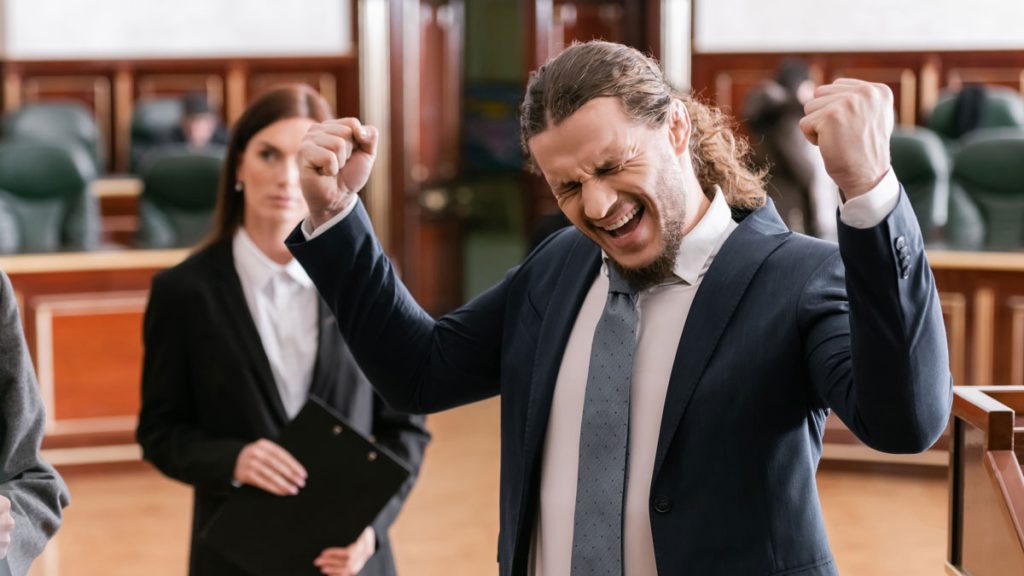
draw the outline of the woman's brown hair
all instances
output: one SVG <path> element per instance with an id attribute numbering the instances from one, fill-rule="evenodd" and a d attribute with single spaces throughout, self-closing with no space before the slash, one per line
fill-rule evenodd
<path id="1" fill-rule="evenodd" d="M 302 84 L 289 84 L 271 90 L 263 94 L 251 103 L 233 127 L 220 179 L 217 202 L 213 219 L 213 229 L 205 245 L 231 239 L 244 220 L 244 195 L 236 190 L 236 177 L 239 165 L 245 150 L 253 136 L 266 127 L 278 121 L 293 118 L 309 118 L 317 122 L 324 122 L 332 117 L 329 105 L 313 88 Z"/>
<path id="2" fill-rule="evenodd" d="M 730 206 L 751 211 L 764 205 L 766 196 L 763 173 L 750 168 L 748 142 L 735 134 L 732 120 L 716 108 L 702 103 L 688 95 L 675 93 L 664 77 L 656 61 L 631 47 L 603 41 L 592 41 L 573 45 L 532 73 L 526 91 L 526 96 L 520 110 L 521 142 L 528 159 L 530 154 L 528 142 L 532 137 L 562 122 L 591 100 L 601 97 L 616 97 L 631 118 L 653 127 L 661 126 L 666 122 L 673 99 L 681 99 L 691 120 L 690 154 L 695 174 L 705 194 L 711 194 L 716 184 L 720 186 Z"/>

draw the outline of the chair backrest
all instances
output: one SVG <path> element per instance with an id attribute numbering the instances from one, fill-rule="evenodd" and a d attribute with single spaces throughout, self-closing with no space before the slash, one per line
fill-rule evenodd
<path id="1" fill-rule="evenodd" d="M 103 139 L 93 117 L 84 105 L 76 102 L 39 102 L 25 105 L 5 115 L 2 128 L 4 139 L 13 140 L 30 140 L 55 143 L 63 145 L 73 142 L 83 147 L 90 155 L 98 172 L 105 171 L 105 156 Z"/>
<path id="2" fill-rule="evenodd" d="M 147 157 L 141 168 L 143 187 L 139 208 L 139 246 L 151 248 L 185 247 L 194 245 L 208 234 L 216 201 L 219 179 L 225 151 L 224 147 L 210 147 L 198 150 L 182 146 L 161 148 L 157 153 Z"/>
<path id="3" fill-rule="evenodd" d="M 1016 91 L 1005 87 L 995 86 L 987 86 L 984 92 L 984 99 L 978 120 L 977 129 L 1012 127 L 1024 127 L 1024 98 Z M 956 117 L 955 113 L 960 92 L 950 92 L 942 95 L 932 111 L 927 122 L 927 127 L 946 139 L 952 141 L 957 139 Z"/>
<path id="4" fill-rule="evenodd" d="M 938 230 L 946 224 L 948 214 L 950 169 L 948 156 L 941 139 L 932 131 L 922 128 L 900 128 L 893 132 L 891 140 L 891 159 L 893 170 L 905 189 L 918 220 L 925 240 L 929 241 L 935 238 Z"/>
<path id="5" fill-rule="evenodd" d="M 1014 249 L 1024 247 L 1024 129 L 992 129 L 978 131 L 963 140 L 954 156 L 952 184 L 955 188 L 962 189 L 978 208 L 985 221 L 986 234 L 985 241 L 986 247 L 994 249 Z"/>
<path id="6" fill-rule="evenodd" d="M 92 194 L 90 186 L 97 174 L 92 160 L 82 148 L 76 145 L 59 145 L 53 143 L 6 141 L 0 143 L 0 216 L 0 221 L 15 228 L 16 234 L 6 234 L 1 250 L 22 252 L 44 252 L 62 250 L 86 250 L 96 248 L 99 244 L 101 229 L 98 199 Z"/>
<path id="7" fill-rule="evenodd" d="M 183 113 L 181 98 L 154 98 L 140 101 L 136 104 L 133 112 L 131 126 L 131 150 L 132 170 L 136 171 L 140 169 L 144 156 L 155 148 L 166 144 L 171 141 L 173 132 L 180 126 Z"/>

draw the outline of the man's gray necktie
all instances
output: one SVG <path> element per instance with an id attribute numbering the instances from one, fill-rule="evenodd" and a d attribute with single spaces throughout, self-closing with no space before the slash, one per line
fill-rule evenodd
<path id="1" fill-rule="evenodd" d="M 614 265 L 608 261 L 609 291 L 605 307 L 594 334 L 582 419 L 571 568 L 571 576 L 623 576 L 623 544 L 622 537 L 624 500 L 627 472 L 631 380 L 637 327 L 636 292 L 619 275 Z"/>

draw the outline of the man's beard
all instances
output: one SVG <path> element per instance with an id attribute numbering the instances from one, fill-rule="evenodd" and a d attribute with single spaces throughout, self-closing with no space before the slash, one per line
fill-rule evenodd
<path id="1" fill-rule="evenodd" d="M 626 268 L 613 261 L 621 277 L 629 283 L 631 287 L 638 291 L 660 284 L 672 276 L 683 237 L 683 229 L 685 224 L 686 208 L 683 179 L 680 174 L 673 173 L 663 174 L 658 182 L 657 199 L 660 205 L 659 212 L 663 219 L 661 232 L 663 248 L 651 263 L 638 268 Z M 644 218 L 650 214 L 651 210 L 645 210 Z"/>

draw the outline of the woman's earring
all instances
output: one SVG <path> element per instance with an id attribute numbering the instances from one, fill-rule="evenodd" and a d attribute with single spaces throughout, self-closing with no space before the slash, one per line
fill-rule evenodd
<path id="1" fill-rule="evenodd" d="M 243 182 L 237 180 L 234 186 L 234 190 L 239 193 L 243 192 L 244 190 L 244 186 Z"/>

